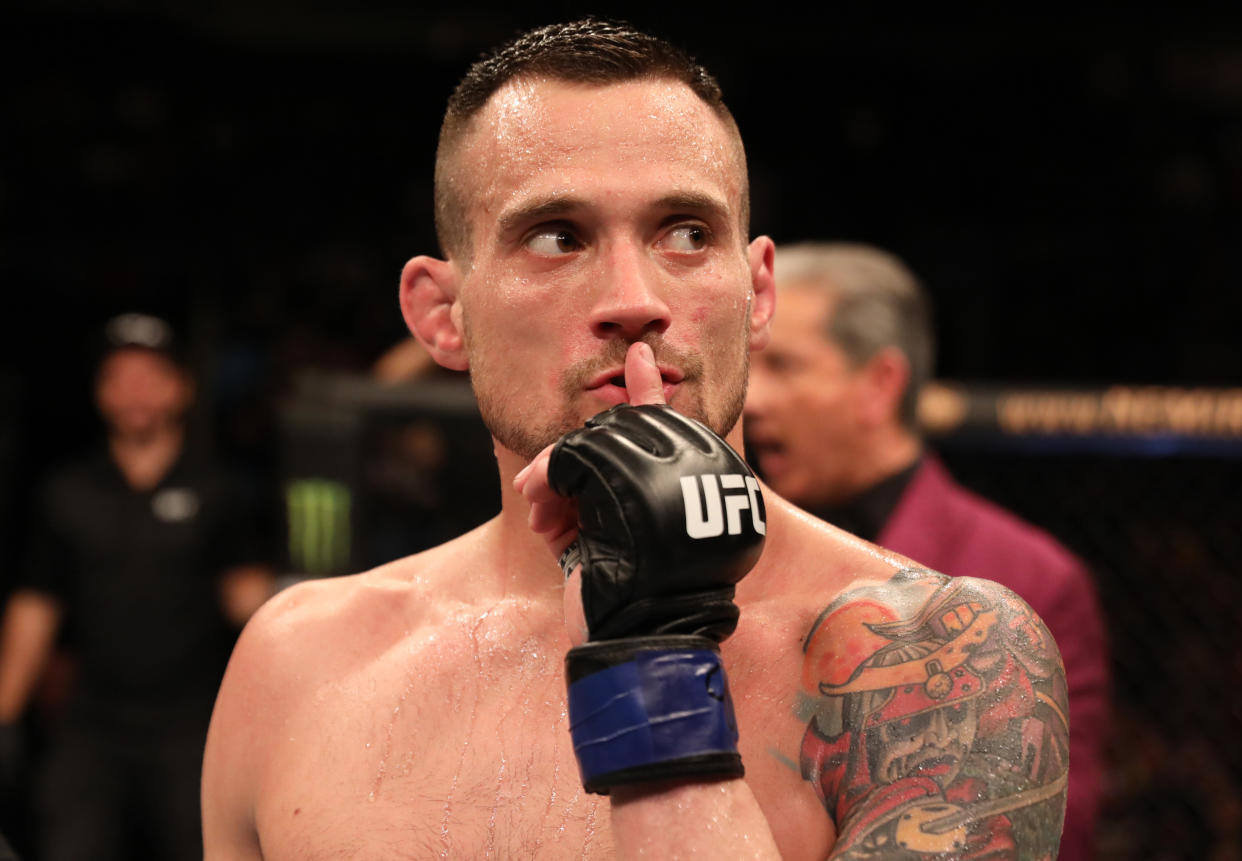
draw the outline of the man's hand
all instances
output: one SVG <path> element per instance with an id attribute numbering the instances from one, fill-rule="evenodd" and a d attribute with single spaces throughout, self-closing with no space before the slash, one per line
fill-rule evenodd
<path id="1" fill-rule="evenodd" d="M 585 427 L 564 436 L 549 458 L 549 481 L 554 491 L 577 500 L 580 533 L 563 558 L 566 571 L 581 561 L 582 602 L 590 641 L 668 634 L 703 636 L 718 644 L 736 628 L 737 609 L 732 600 L 735 586 L 757 561 L 766 532 L 757 483 L 747 466 L 726 442 L 703 425 L 662 405 L 618 406 L 592 418 Z"/>
<path id="2" fill-rule="evenodd" d="M 544 537 L 554 558 L 559 559 L 578 536 L 578 515 L 577 500 L 554 491 L 548 483 L 548 463 L 555 445 L 550 445 L 514 478 L 514 487 L 525 496 L 530 504 L 529 526 Z M 626 387 L 631 405 L 664 404 L 663 382 L 650 345 L 640 342 L 631 345 L 626 356 L 625 369 Z M 586 623 L 581 602 L 581 567 L 576 565 L 567 572 L 565 588 L 565 619 L 573 645 L 580 645 L 587 640 Z"/>
<path id="3" fill-rule="evenodd" d="M 574 630 L 588 641 L 571 649 L 566 659 L 571 729 L 586 789 L 606 793 L 615 785 L 742 776 L 736 728 L 718 644 L 735 629 L 739 613 L 733 602 L 734 586 L 758 560 L 765 530 L 759 486 L 742 459 L 714 432 L 660 403 L 661 381 L 648 347 L 636 344 L 627 355 L 626 378 L 632 396 L 657 402 L 613 407 L 564 437 L 518 478 L 519 487 L 532 501 L 532 528 L 545 533 L 553 550 L 563 550 L 562 565 L 579 584 L 582 624 Z M 576 500 L 577 530 L 568 521 L 572 509 L 557 498 Z"/>

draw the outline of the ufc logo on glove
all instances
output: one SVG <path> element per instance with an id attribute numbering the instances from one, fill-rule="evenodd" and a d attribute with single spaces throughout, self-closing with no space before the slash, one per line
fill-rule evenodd
<path id="1" fill-rule="evenodd" d="M 685 509 L 686 534 L 694 539 L 712 538 L 725 534 L 738 535 L 742 532 L 741 510 L 750 509 L 752 529 L 759 535 L 766 535 L 766 525 L 761 515 L 758 497 L 759 488 L 757 480 L 752 476 L 733 473 L 721 475 L 682 476 L 680 481 Z M 702 486 L 702 497 L 699 490 L 700 482 Z M 722 487 L 724 496 L 722 505 Z"/>
<path id="2" fill-rule="evenodd" d="M 570 731 L 585 789 L 606 795 L 613 786 L 670 779 L 733 778 L 745 774 L 737 747 L 737 728 L 719 647 L 739 622 L 734 588 L 760 557 L 766 533 L 761 488 L 740 456 L 712 430 L 664 405 L 619 405 L 596 416 L 558 441 L 549 459 L 548 480 L 554 491 L 578 501 L 579 535 L 560 561 L 567 575 L 580 564 L 582 601 L 588 641 L 569 650 L 566 659 Z"/>

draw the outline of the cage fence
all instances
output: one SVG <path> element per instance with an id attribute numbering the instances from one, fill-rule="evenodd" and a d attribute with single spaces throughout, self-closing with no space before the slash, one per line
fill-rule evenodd
<path id="1" fill-rule="evenodd" d="M 1054 420 L 1016 430 L 1002 421 L 1007 398 L 1039 398 L 1039 393 L 979 389 L 960 392 L 973 402 L 961 415 L 970 417 L 932 437 L 951 470 L 961 482 L 1051 532 L 1087 562 L 1096 580 L 1110 635 L 1113 679 L 1112 729 L 1107 735 L 1101 816 L 1095 839 L 1096 856 L 1103 861 L 1127 859 L 1240 859 L 1242 852 L 1242 570 L 1242 436 L 1219 416 L 1231 417 L 1238 391 L 1196 392 L 1202 405 L 1197 425 L 1174 413 L 1144 412 L 1141 428 L 1101 420 L 1110 390 L 1067 393 L 1081 403 L 1096 402 L 1097 412 L 1080 409 L 1076 428 Z M 1148 390 L 1172 403 L 1186 392 Z"/>

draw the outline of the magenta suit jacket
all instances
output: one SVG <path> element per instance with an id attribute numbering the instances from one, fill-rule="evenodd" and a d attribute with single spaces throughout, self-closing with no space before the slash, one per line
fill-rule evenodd
<path id="1" fill-rule="evenodd" d="M 1090 844 L 1098 807 L 1101 747 L 1108 717 L 1109 669 L 1106 633 L 1093 582 L 1083 563 L 1047 533 L 957 484 L 937 459 L 927 455 L 877 539 L 877 543 L 947 575 L 985 578 L 1003 584 L 1024 599 L 1042 617 L 1059 646 L 1067 677 L 1071 727 L 1068 802 L 1060 861 L 1083 861 L 1091 857 Z"/>

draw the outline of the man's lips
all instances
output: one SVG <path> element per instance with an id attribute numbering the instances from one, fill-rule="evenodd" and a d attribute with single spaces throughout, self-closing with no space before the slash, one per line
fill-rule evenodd
<path id="1" fill-rule="evenodd" d="M 624 364 L 604 371 L 587 381 L 586 389 L 590 390 L 609 385 L 625 388 L 625 375 Z M 664 385 L 680 383 L 684 377 L 684 373 L 675 367 L 660 365 L 659 370 Z"/>
<path id="2" fill-rule="evenodd" d="M 585 388 L 590 393 L 612 404 L 629 403 L 629 395 L 625 381 L 624 366 L 602 372 L 589 380 Z M 664 398 L 666 402 L 670 400 L 678 385 L 684 380 L 684 375 L 679 369 L 668 366 L 659 366 Z"/>

